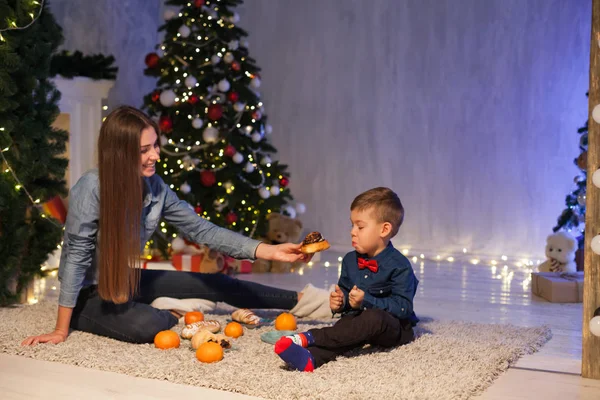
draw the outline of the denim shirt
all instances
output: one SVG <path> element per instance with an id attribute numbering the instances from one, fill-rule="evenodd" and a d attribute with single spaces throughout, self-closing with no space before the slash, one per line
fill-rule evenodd
<path id="1" fill-rule="evenodd" d="M 341 274 L 338 285 L 344 295 L 344 305 L 342 311 L 343 315 L 358 312 L 350 307 L 348 297 L 351 290 L 355 285 L 365 293 L 361 308 L 363 310 L 375 308 L 385 310 L 400 319 L 408 319 L 415 325 L 418 320 L 413 310 L 413 300 L 417 290 L 418 282 L 409 260 L 392 246 L 391 241 L 384 250 L 373 258 L 378 263 L 378 272 L 373 272 L 367 268 L 359 270 L 358 263 L 358 257 L 369 259 L 366 255 L 354 251 L 349 253 L 343 258 Z"/>
<path id="2" fill-rule="evenodd" d="M 60 292 L 59 297 L 59 305 L 71 308 L 75 306 L 81 287 L 97 284 L 97 238 L 99 230 L 99 182 L 98 171 L 94 169 L 87 172 L 82 176 L 70 191 L 68 212 L 65 227 L 63 244 L 59 267 Z M 157 174 L 144 179 L 145 184 L 140 234 L 140 252 L 158 225 L 161 217 L 176 227 L 187 237 L 194 242 L 206 245 L 210 248 L 239 259 L 254 259 L 257 246 L 260 242 L 216 225 L 198 216 L 188 203 L 180 199 L 164 182 Z"/>

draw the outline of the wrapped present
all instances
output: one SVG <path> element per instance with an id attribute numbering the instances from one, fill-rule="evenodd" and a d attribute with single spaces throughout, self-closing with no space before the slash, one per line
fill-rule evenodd
<path id="1" fill-rule="evenodd" d="M 62 224 L 66 223 L 66 218 L 67 212 L 63 200 L 60 196 L 56 196 L 42 204 L 42 209 L 44 213 L 49 215 L 60 222 Z"/>
<path id="2" fill-rule="evenodd" d="M 248 260 L 238 260 L 228 256 L 225 257 L 226 265 L 226 269 L 230 270 L 230 273 L 236 274 L 240 273 L 243 274 L 252 272 L 252 267 L 253 263 Z"/>
<path id="3" fill-rule="evenodd" d="M 171 261 L 173 266 L 179 271 L 200 272 L 205 272 L 201 270 L 202 261 L 205 255 L 174 254 Z"/>
<path id="4" fill-rule="evenodd" d="M 549 301 L 555 303 L 575 303 L 582 302 L 583 298 L 583 272 L 569 273 L 538 272 L 531 274 L 532 280 L 532 293 Z"/>
<path id="5" fill-rule="evenodd" d="M 160 261 L 146 260 L 142 260 L 141 265 L 143 269 L 156 270 L 176 270 L 172 263 L 169 261 Z"/>

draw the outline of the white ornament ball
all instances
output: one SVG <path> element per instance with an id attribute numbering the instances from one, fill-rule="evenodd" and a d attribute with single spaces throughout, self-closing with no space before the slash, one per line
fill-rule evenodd
<path id="1" fill-rule="evenodd" d="M 195 165 L 193 160 L 189 155 L 185 155 L 182 160 L 182 164 L 185 169 L 189 169 L 193 167 Z"/>
<path id="2" fill-rule="evenodd" d="M 600 315 L 598 315 L 593 317 L 590 321 L 589 328 L 591 333 L 596 336 L 600 338 Z"/>
<path id="3" fill-rule="evenodd" d="M 171 245 L 172 250 L 177 253 L 182 251 L 187 247 L 184 240 L 179 237 L 177 237 L 172 240 Z"/>
<path id="4" fill-rule="evenodd" d="M 251 173 L 253 172 L 255 168 L 253 164 L 249 162 L 248 162 L 244 168 L 244 171 L 247 173 Z"/>
<path id="5" fill-rule="evenodd" d="M 250 47 L 249 46 L 249 45 L 248 41 L 245 41 L 241 44 L 246 48 Z"/>
<path id="6" fill-rule="evenodd" d="M 230 87 L 230 83 L 225 79 L 219 81 L 218 86 L 219 91 L 224 92 L 225 92 L 229 91 Z"/>
<path id="7" fill-rule="evenodd" d="M 239 164 L 243 162 L 244 158 L 242 154 L 238 152 L 237 152 L 233 155 L 232 159 L 234 163 Z"/>
<path id="8" fill-rule="evenodd" d="M 261 159 L 260 163 L 263 165 L 270 164 L 272 161 L 269 156 L 265 156 Z"/>
<path id="9" fill-rule="evenodd" d="M 190 185 L 186 182 L 184 182 L 180 187 L 180 191 L 185 194 L 188 194 L 191 190 L 191 189 Z"/>
<path id="10" fill-rule="evenodd" d="M 600 123 L 600 104 L 594 107 L 592 111 L 592 117 L 596 123 Z"/>
<path id="11" fill-rule="evenodd" d="M 262 137 L 262 135 L 260 133 L 256 132 L 251 135 L 252 142 L 257 143 L 261 141 Z"/>
<path id="12" fill-rule="evenodd" d="M 218 64 L 221 60 L 221 59 L 222 58 L 217 55 L 213 55 L 211 58 L 211 63 L 214 65 Z"/>
<path id="13" fill-rule="evenodd" d="M 162 147 L 166 146 L 168 143 L 168 138 L 166 136 L 162 135 L 160 137 L 160 142 Z"/>
<path id="14" fill-rule="evenodd" d="M 297 203 L 295 207 L 295 211 L 296 210 L 298 214 L 304 214 L 306 211 L 306 206 L 302 203 Z"/>
<path id="15" fill-rule="evenodd" d="M 267 124 L 265 128 L 266 134 L 271 134 L 272 132 L 272 126 L 269 124 Z"/>
<path id="16" fill-rule="evenodd" d="M 203 122 L 200 118 L 196 118 L 192 120 L 192 124 L 193 128 L 198 129 L 202 128 Z"/>
<path id="17" fill-rule="evenodd" d="M 237 50 L 239 46 L 239 42 L 237 40 L 233 40 L 228 43 L 228 48 L 231 50 Z"/>
<path id="18" fill-rule="evenodd" d="M 263 199 L 268 199 L 270 196 L 270 191 L 263 187 L 259 189 L 259 196 Z"/>
<path id="19" fill-rule="evenodd" d="M 178 31 L 181 36 L 181 37 L 186 38 L 191 34 L 191 30 L 188 26 L 184 25 L 182 25 L 179 29 Z"/>
<path id="20" fill-rule="evenodd" d="M 228 64 L 232 63 L 234 61 L 234 57 L 232 53 L 228 52 L 227 52 L 224 57 L 223 60 Z"/>
<path id="21" fill-rule="evenodd" d="M 239 22 L 240 18 L 239 14 L 235 12 L 234 12 L 232 16 L 229 17 L 229 21 L 233 23 L 235 23 Z"/>
<path id="22" fill-rule="evenodd" d="M 592 181 L 595 186 L 599 188 L 600 188 L 600 169 L 599 169 L 595 171 L 592 176 Z"/>
<path id="23" fill-rule="evenodd" d="M 251 81 L 250 84 L 251 87 L 255 89 L 259 88 L 261 84 L 261 82 L 259 78 L 258 77 L 254 77 Z"/>
<path id="24" fill-rule="evenodd" d="M 204 141 L 208 143 L 214 143 L 218 141 L 219 133 L 217 129 L 211 126 L 212 127 L 207 127 L 203 132 L 202 136 Z"/>
<path id="25" fill-rule="evenodd" d="M 166 107 L 169 107 L 175 104 L 175 100 L 176 96 L 175 92 L 172 90 L 164 90 L 160 95 L 159 99 L 161 104 Z"/>
<path id="26" fill-rule="evenodd" d="M 195 87 L 197 83 L 197 79 L 193 76 L 189 75 L 191 76 L 186 77 L 185 81 L 184 82 L 186 86 L 186 87 L 191 88 Z"/>
<path id="27" fill-rule="evenodd" d="M 283 208 L 284 213 L 288 215 L 291 219 L 296 218 L 296 210 L 292 207 L 288 205 Z"/>
<path id="28" fill-rule="evenodd" d="M 275 196 L 279 195 L 280 193 L 280 187 L 278 186 L 272 186 L 270 190 L 270 193 Z"/>
<path id="29" fill-rule="evenodd" d="M 169 9 L 165 11 L 163 15 L 164 19 L 168 21 L 175 17 L 177 14 L 174 10 L 170 9 Z"/>
<path id="30" fill-rule="evenodd" d="M 236 102 L 233 107 L 236 112 L 240 112 L 244 111 L 245 107 L 245 104 L 240 102 Z"/>
<path id="31" fill-rule="evenodd" d="M 598 236 L 593 237 L 591 241 L 591 247 L 593 252 L 597 254 L 600 254 L 600 235 L 596 235 Z"/>
<path id="32" fill-rule="evenodd" d="M 251 132 L 252 134 L 253 127 L 249 125 L 248 125 L 244 127 L 244 131 L 246 135 L 250 135 Z"/>
<path id="33" fill-rule="evenodd" d="M 233 185 L 232 182 L 228 181 L 224 183 L 224 186 L 226 190 L 230 190 L 231 189 Z"/>

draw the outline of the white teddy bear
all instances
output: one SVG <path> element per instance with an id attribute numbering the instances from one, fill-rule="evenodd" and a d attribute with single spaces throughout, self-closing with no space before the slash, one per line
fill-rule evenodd
<path id="1" fill-rule="evenodd" d="M 577 248 L 577 241 L 573 236 L 565 232 L 561 231 L 547 237 L 547 243 L 545 253 L 548 259 L 541 264 L 538 269 L 541 272 L 573 273 L 577 271 L 575 260 L 575 256 Z"/>

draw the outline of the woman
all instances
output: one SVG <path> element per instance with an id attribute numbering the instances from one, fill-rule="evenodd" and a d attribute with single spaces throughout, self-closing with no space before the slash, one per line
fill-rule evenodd
<path id="1" fill-rule="evenodd" d="M 112 112 L 102 124 L 98 142 L 99 168 L 86 173 L 71 190 L 59 271 L 60 289 L 57 323 L 54 332 L 26 338 L 21 345 L 29 345 L 46 342 L 57 343 L 66 341 L 70 328 L 135 343 L 150 343 L 158 332 L 175 326 L 182 312 L 202 305 L 202 300 L 176 300 L 181 299 L 201 299 L 226 302 L 237 307 L 290 309 L 295 315 L 322 318 L 330 315 L 327 292 L 309 285 L 300 293 L 238 280 L 222 274 L 206 274 L 139 269 L 140 250 L 155 230 L 161 218 L 176 226 L 189 238 L 235 258 L 277 260 L 291 262 L 310 259 L 300 252 L 300 244 L 269 245 L 217 226 L 200 217 L 155 174 L 155 164 L 159 159 L 158 127 L 150 118 L 135 108 L 124 106 Z"/>

